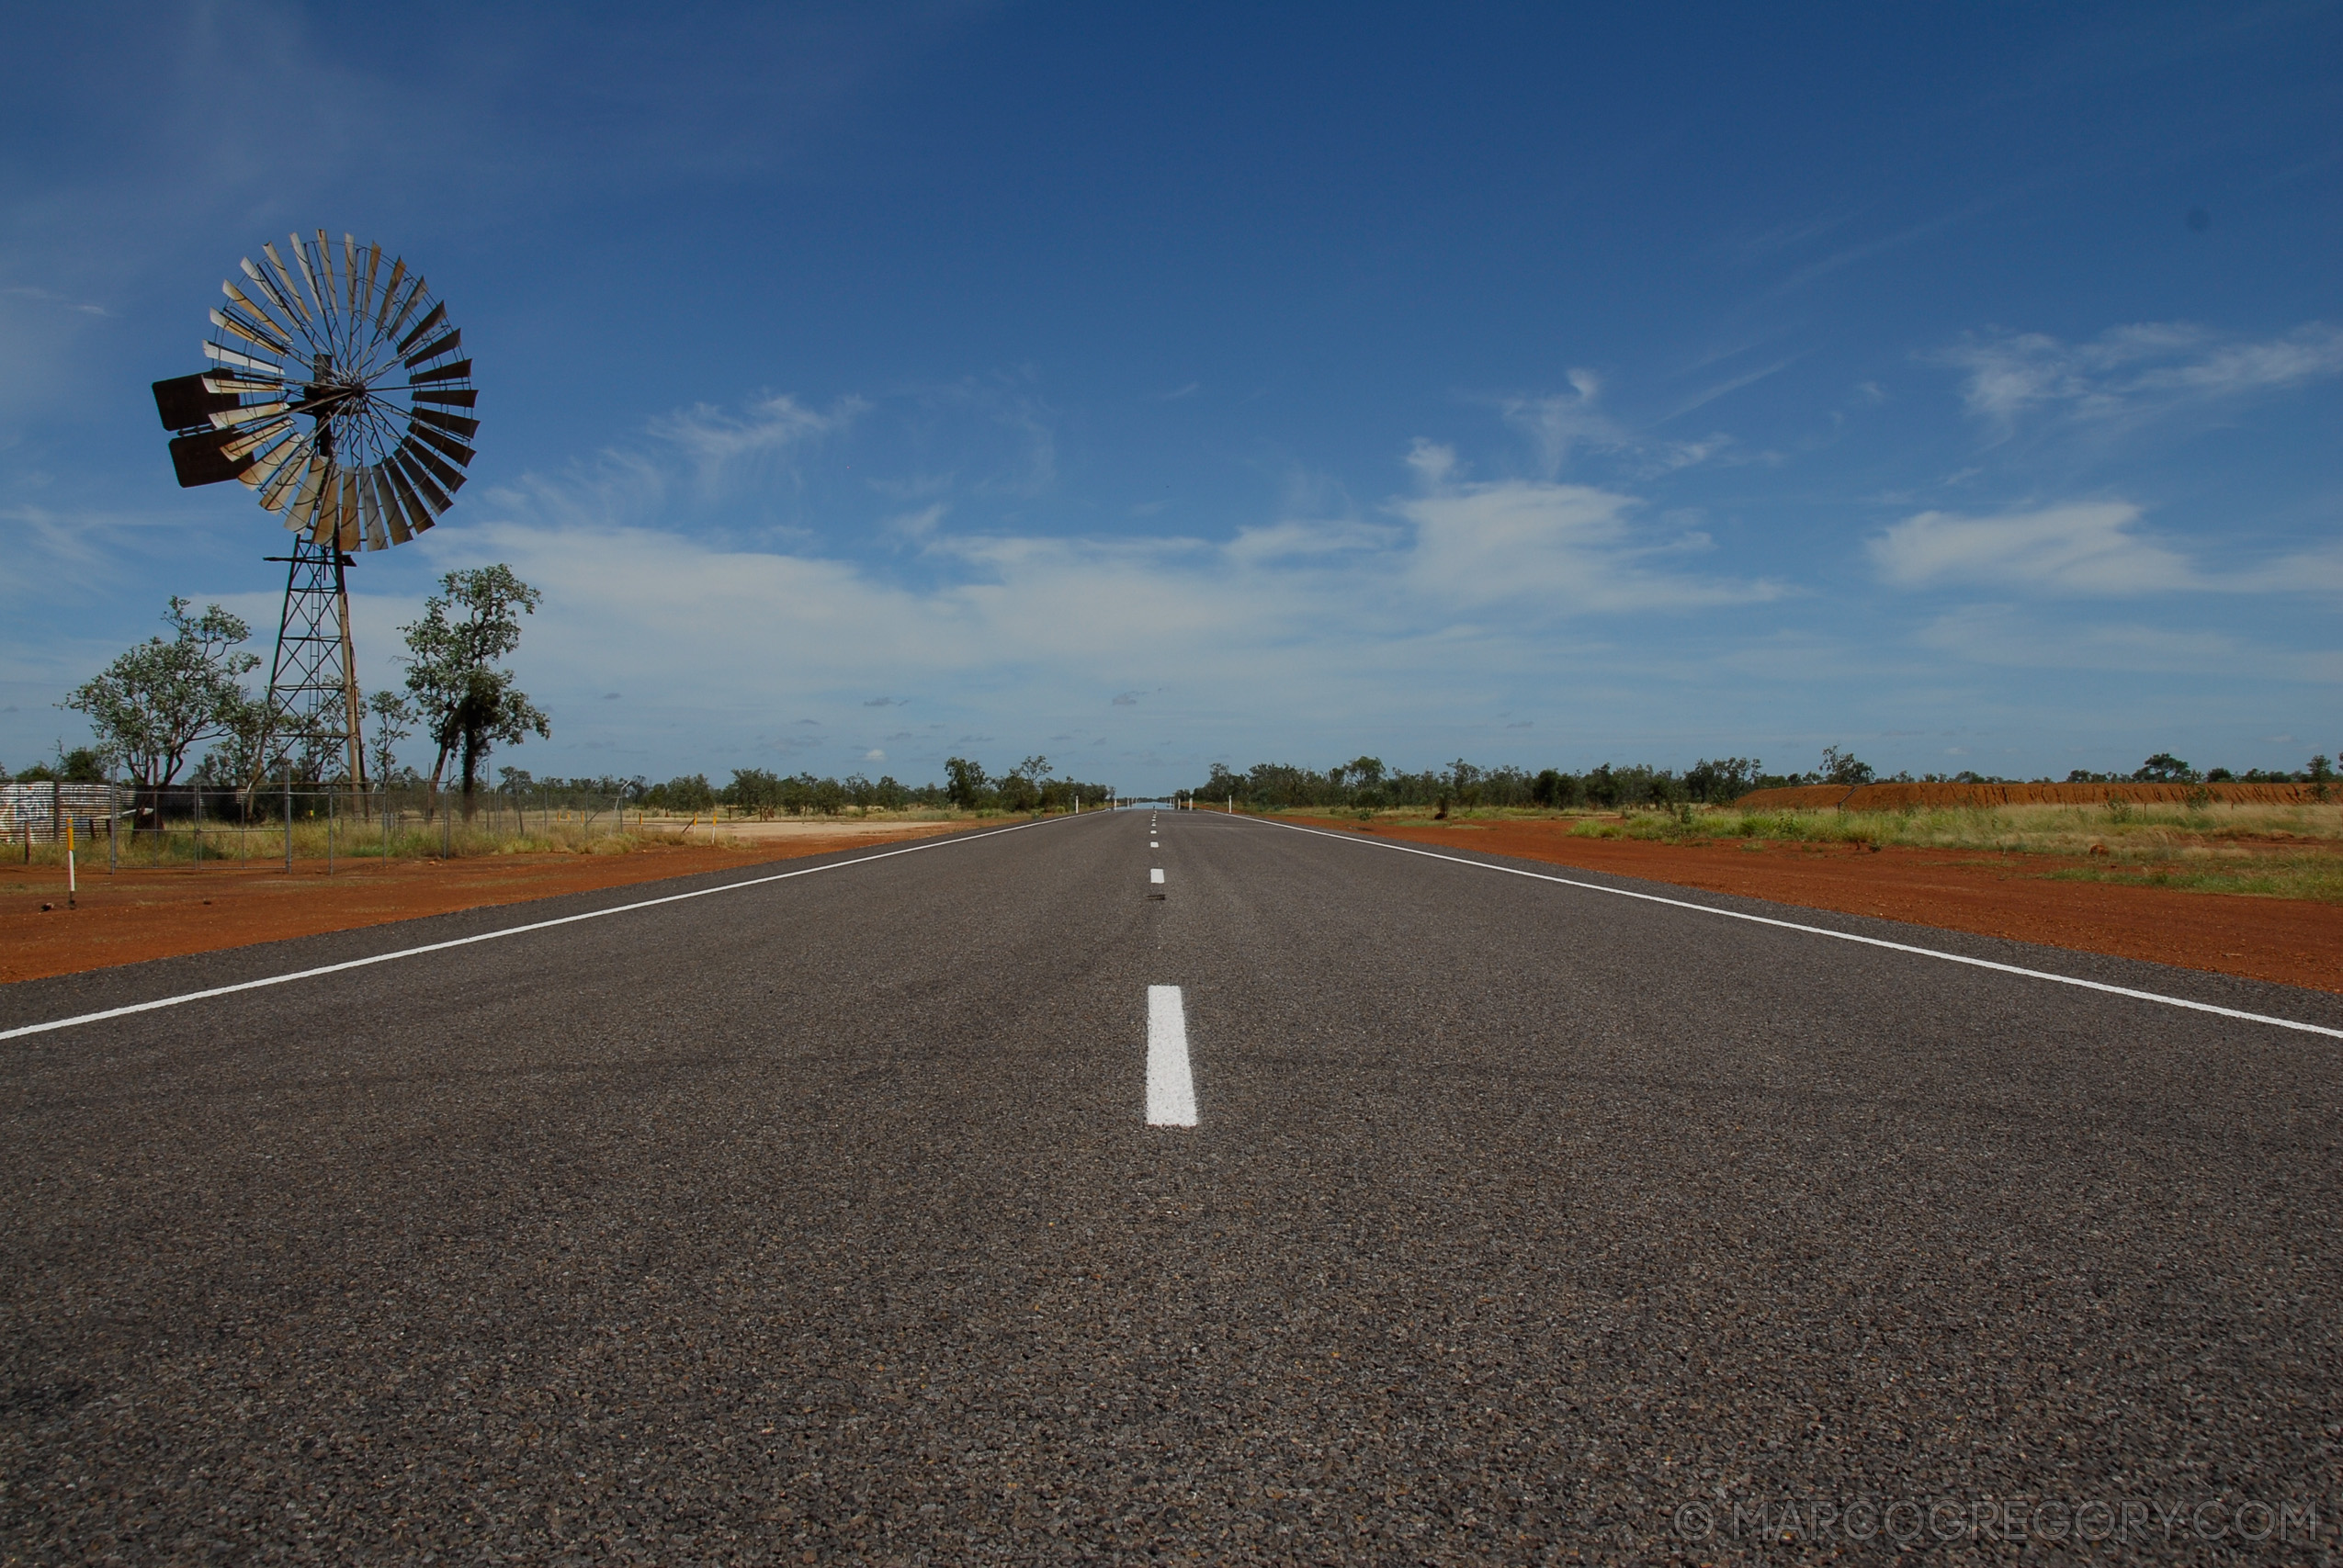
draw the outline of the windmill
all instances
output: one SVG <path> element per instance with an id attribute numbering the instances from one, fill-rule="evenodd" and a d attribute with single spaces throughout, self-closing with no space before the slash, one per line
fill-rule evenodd
<path id="1" fill-rule="evenodd" d="M 288 578 L 255 769 L 295 746 L 321 771 L 339 750 L 354 785 L 366 788 L 361 699 L 356 671 L 345 574 L 357 554 L 408 542 L 448 510 L 473 456 L 475 391 L 458 331 L 419 272 L 345 233 L 337 248 L 322 229 L 311 239 L 289 236 L 289 265 L 273 243 L 262 246 L 266 267 L 243 260 L 243 281 L 223 281 L 224 305 L 210 310 L 209 369 L 153 383 L 153 391 L 182 488 L 240 479 L 293 536 L 286 562 Z"/>

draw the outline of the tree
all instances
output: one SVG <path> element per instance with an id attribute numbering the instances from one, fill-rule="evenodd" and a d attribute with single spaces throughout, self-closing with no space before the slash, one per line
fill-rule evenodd
<path id="1" fill-rule="evenodd" d="M 86 715 L 98 739 L 98 750 L 108 762 L 126 768 L 141 786 L 149 789 L 171 784 L 195 746 L 209 739 L 232 734 L 253 708 L 240 680 L 260 662 L 255 655 L 236 651 L 250 635 L 246 623 L 213 604 L 199 617 L 187 615 L 188 600 L 174 595 L 164 618 L 174 633 L 169 640 L 157 637 L 121 654 L 97 676 L 75 688 L 62 706 Z"/>
<path id="2" fill-rule="evenodd" d="M 732 782 L 722 792 L 721 797 L 725 804 L 753 812 L 760 821 L 772 821 L 782 806 L 784 797 L 783 781 L 767 769 L 733 769 Z"/>
<path id="3" fill-rule="evenodd" d="M 1824 782 L 1835 784 L 1859 786 L 1870 784 L 1875 776 L 1873 769 L 1852 755 L 1834 746 L 1826 748 L 1822 755 L 1821 771 Z"/>
<path id="4" fill-rule="evenodd" d="M 495 745 L 519 744 L 530 734 L 549 738 L 549 720 L 517 687 L 515 673 L 493 665 L 516 649 L 522 633 L 517 615 L 533 613 L 542 596 L 501 563 L 492 567 L 448 572 L 442 580 L 443 592 L 427 600 L 423 619 L 401 628 L 408 644 L 406 685 L 424 729 L 437 750 L 429 783 L 435 795 L 441 788 L 450 756 L 458 759 L 466 816 L 470 815 L 480 768 Z"/>
<path id="5" fill-rule="evenodd" d="M 954 757 L 946 760 L 945 765 L 948 780 L 947 797 L 953 805 L 962 809 L 974 810 L 984 803 L 988 781 L 985 771 L 973 761 Z"/>
<path id="6" fill-rule="evenodd" d="M 376 780 L 388 784 L 396 767 L 395 750 L 397 743 L 413 734 L 418 716 L 413 704 L 398 693 L 388 689 L 377 692 L 367 699 L 367 711 L 375 723 L 372 750 Z"/>
<path id="7" fill-rule="evenodd" d="M 2141 768 L 2134 773 L 2134 779 L 2138 782 L 2194 782 L 2198 776 L 2196 771 L 2186 761 L 2168 752 L 2158 752 L 2146 759 Z"/>

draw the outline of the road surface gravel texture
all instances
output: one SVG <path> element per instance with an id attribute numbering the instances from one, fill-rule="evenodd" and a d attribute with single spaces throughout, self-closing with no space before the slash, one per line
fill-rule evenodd
<path id="1" fill-rule="evenodd" d="M 1140 809 L 791 863 L 804 875 L 1 1042 L 6 1056 L 0 1537 L 12 1562 L 795 1562 L 1784 1561 L 1816 1556 L 2314 1562 L 2337 1551 L 2343 1384 L 2339 1040 L 1532 878 L 1258 820 L 1186 814 Z M 768 867 L 25 983 L 0 989 L 0 1031 L 761 875 Z M 1574 878 L 2339 1028 L 2343 997 L 1569 872 Z M 1148 1126 L 1149 987 L 1181 987 L 1198 1125 Z"/>

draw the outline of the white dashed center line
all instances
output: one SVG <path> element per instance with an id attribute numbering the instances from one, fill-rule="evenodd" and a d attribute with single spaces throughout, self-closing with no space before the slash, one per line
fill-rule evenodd
<path id="1" fill-rule="evenodd" d="M 1165 877 L 1163 870 L 1160 868 L 1151 868 L 1149 874 L 1150 883 L 1160 885 L 1164 883 Z"/>
<path id="2" fill-rule="evenodd" d="M 1195 1126 L 1198 1120 L 1189 1058 L 1182 989 L 1174 986 L 1150 986 L 1148 990 L 1147 1122 L 1152 1126 Z"/>

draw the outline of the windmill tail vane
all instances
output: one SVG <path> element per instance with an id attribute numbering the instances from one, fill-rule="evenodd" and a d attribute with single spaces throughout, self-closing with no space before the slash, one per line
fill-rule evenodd
<path id="1" fill-rule="evenodd" d="M 270 743 L 260 749 L 270 769 L 297 743 L 311 768 L 341 750 L 352 780 L 364 787 L 361 716 L 345 574 L 357 554 L 409 542 L 449 510 L 474 455 L 476 390 L 458 330 L 419 271 L 345 232 L 337 245 L 323 230 L 261 246 L 262 263 L 246 256 L 209 314 L 212 332 L 201 345 L 210 368 L 153 383 L 177 481 L 184 489 L 239 479 L 293 535 L 289 568 L 270 686 Z"/>

